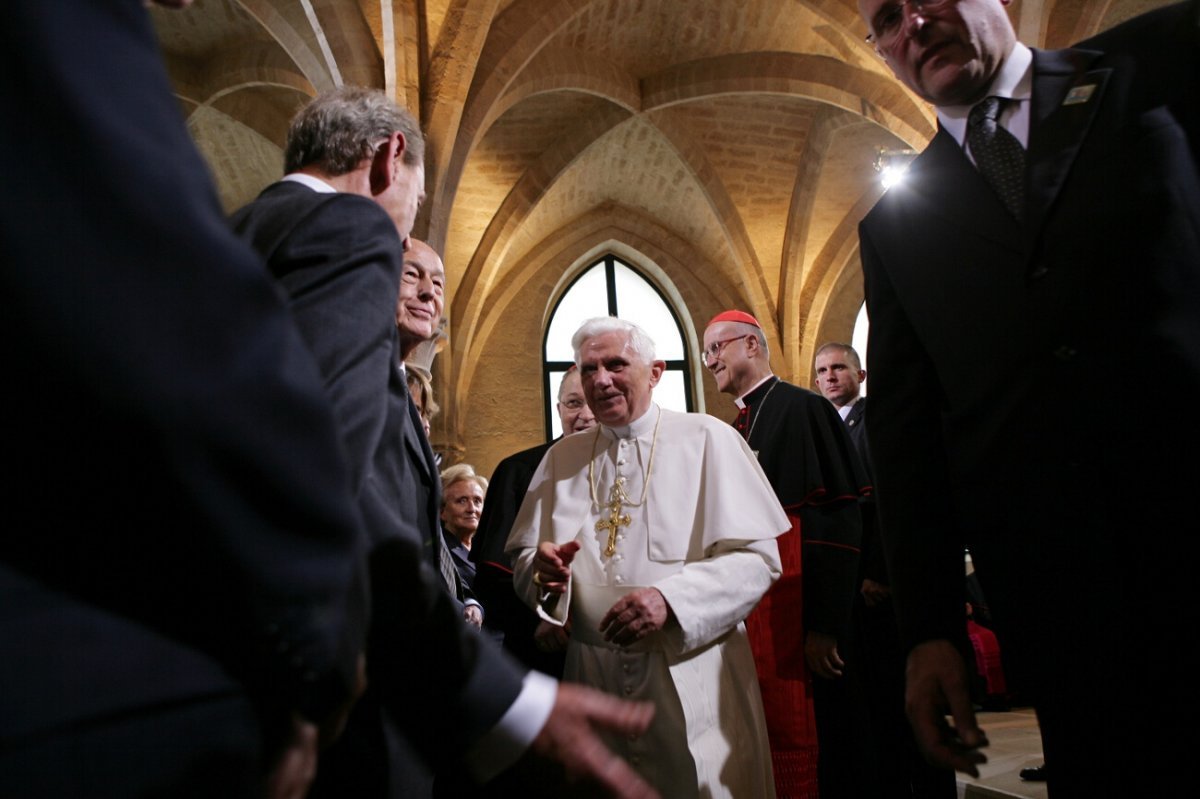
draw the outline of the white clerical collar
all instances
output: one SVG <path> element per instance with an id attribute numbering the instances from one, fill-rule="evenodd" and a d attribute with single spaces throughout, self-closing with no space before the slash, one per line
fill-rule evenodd
<path id="1" fill-rule="evenodd" d="M 599 425 L 605 437 L 619 439 L 640 438 L 651 434 L 661 411 L 653 401 L 646 412 L 640 417 L 627 425 L 621 426 L 615 426 Z"/>
<path id="2" fill-rule="evenodd" d="M 736 399 L 735 400 L 735 404 L 739 409 L 743 409 L 746 405 L 745 398 L 774 377 L 773 373 L 768 373 L 767 375 Z"/>
<path id="3" fill-rule="evenodd" d="M 1016 42 L 1013 49 L 1003 63 L 985 96 L 994 96 L 1017 101 L 1007 104 L 1000 118 L 1001 124 L 1021 142 L 1022 146 L 1027 148 L 1032 90 L 1032 51 L 1022 43 Z M 967 121 L 972 105 L 940 106 L 936 109 L 940 125 L 963 147 L 965 141 Z"/>
<path id="4" fill-rule="evenodd" d="M 311 175 L 303 173 L 289 173 L 282 178 L 282 181 L 289 182 L 295 182 L 305 186 L 319 193 L 337 193 L 337 189 L 331 185 Z"/>

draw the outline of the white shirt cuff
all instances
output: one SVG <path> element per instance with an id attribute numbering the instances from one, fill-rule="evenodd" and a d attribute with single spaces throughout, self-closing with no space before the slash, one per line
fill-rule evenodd
<path id="1" fill-rule="evenodd" d="M 524 677 L 521 692 L 495 726 L 481 737 L 468 751 L 465 758 L 467 768 L 478 782 L 483 783 L 493 778 L 510 766 L 524 753 L 547 722 L 556 700 L 558 684 L 553 678 L 536 671 L 528 671 Z"/>

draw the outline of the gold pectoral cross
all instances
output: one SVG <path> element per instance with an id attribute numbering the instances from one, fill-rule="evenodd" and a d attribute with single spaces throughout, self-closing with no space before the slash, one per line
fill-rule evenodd
<path id="1" fill-rule="evenodd" d="M 631 520 L 630 515 L 621 513 L 622 502 L 628 501 L 623 489 L 624 477 L 618 477 L 610 492 L 610 498 L 608 504 L 604 506 L 609 512 L 609 518 L 598 521 L 595 525 L 596 532 L 608 531 L 607 543 L 603 551 L 603 555 L 610 558 L 615 554 L 618 531 L 621 526 L 630 526 Z"/>

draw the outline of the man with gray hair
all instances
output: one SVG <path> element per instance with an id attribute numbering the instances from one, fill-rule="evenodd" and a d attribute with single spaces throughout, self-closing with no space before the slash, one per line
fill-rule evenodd
<path id="1" fill-rule="evenodd" d="M 745 440 L 773 487 L 776 504 L 782 507 L 792 527 L 779 541 L 784 574 L 746 622 L 765 702 L 778 790 L 788 796 L 810 796 L 816 779 L 822 798 L 871 795 L 861 784 L 869 772 L 855 758 L 862 737 L 851 708 L 845 657 L 856 582 L 862 524 L 857 502 L 869 487 L 844 427 L 830 405 L 812 392 L 783 381 L 773 374 L 765 333 L 755 316 L 732 308 L 712 317 L 704 333 L 702 359 L 720 391 L 733 396 L 740 412 L 732 425 Z"/>
<path id="2" fill-rule="evenodd" d="M 440 258 L 425 244 L 407 242 L 424 190 L 423 139 L 414 119 L 381 91 L 344 86 L 315 98 L 291 123 L 286 151 L 288 174 L 233 217 L 233 226 L 259 250 L 289 299 L 290 308 L 323 377 L 350 468 L 350 487 L 368 536 L 372 611 L 367 657 L 369 684 L 340 741 L 323 755 L 312 795 L 335 797 L 419 797 L 432 795 L 431 768 L 487 781 L 529 749 L 566 764 L 570 774 L 601 779 L 610 790 L 629 792 L 645 789 L 640 779 L 596 742 L 589 728 L 593 720 L 629 735 L 646 726 L 649 709 L 623 705 L 524 671 L 466 625 L 437 575 L 444 565 L 450 583 L 456 578 L 439 536 L 440 486 L 431 451 L 407 389 L 402 362 L 416 344 L 434 335 L 441 315 L 445 275 Z"/>
<path id="3" fill-rule="evenodd" d="M 572 339 L 585 397 L 600 426 L 594 430 L 566 437 L 550 448 L 535 474 L 507 544 L 515 562 L 514 586 L 545 621 L 572 626 L 564 676 L 616 695 L 654 701 L 657 716 L 646 734 L 611 741 L 646 779 L 667 796 L 775 796 L 756 670 L 742 621 L 781 572 L 775 537 L 789 527 L 766 478 L 743 440 L 726 425 L 707 415 L 674 413 L 657 407 L 651 396 L 666 364 L 654 358 L 654 344 L 638 326 L 613 317 L 586 321 Z"/>

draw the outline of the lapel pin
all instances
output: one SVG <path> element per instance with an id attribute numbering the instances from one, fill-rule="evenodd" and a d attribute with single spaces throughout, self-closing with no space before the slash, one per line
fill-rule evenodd
<path id="1" fill-rule="evenodd" d="M 1096 88 L 1096 84 L 1089 84 L 1087 85 L 1073 87 L 1066 96 L 1062 103 L 1063 106 L 1082 104 L 1088 102 Z"/>
<path id="2" fill-rule="evenodd" d="M 854 426 L 856 422 L 856 420 L 848 420 L 848 426 Z"/>

